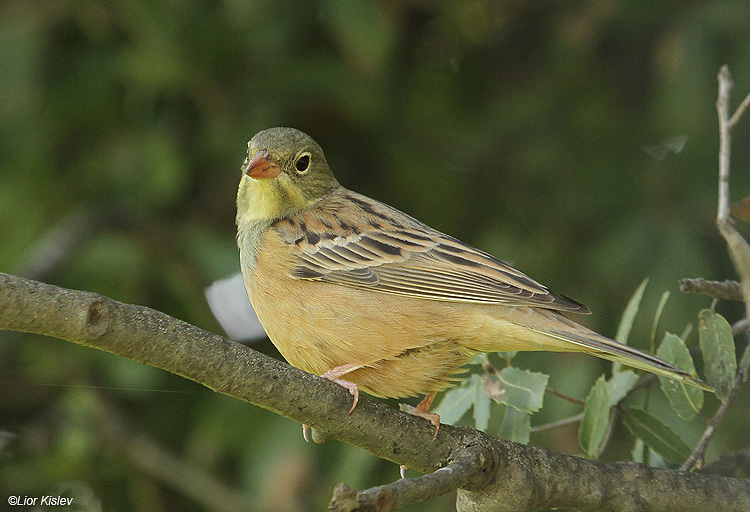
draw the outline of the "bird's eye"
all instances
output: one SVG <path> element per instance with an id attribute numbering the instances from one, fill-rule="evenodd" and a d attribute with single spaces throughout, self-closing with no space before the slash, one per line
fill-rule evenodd
<path id="1" fill-rule="evenodd" d="M 309 169 L 310 165 L 310 160 L 311 156 L 309 152 L 305 152 L 300 155 L 295 162 L 295 168 L 298 173 L 302 174 L 306 173 Z"/>

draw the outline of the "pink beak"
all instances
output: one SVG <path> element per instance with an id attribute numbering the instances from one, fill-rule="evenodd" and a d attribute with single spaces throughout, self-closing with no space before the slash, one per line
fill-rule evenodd
<path id="1" fill-rule="evenodd" d="M 266 179 L 276 177 L 281 171 L 281 169 L 271 156 L 267 150 L 260 150 L 254 155 L 245 172 L 249 177 L 256 179 Z"/>

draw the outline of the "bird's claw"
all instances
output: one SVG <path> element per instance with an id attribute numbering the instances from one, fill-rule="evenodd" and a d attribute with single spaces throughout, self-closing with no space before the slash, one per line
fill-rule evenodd
<path id="1" fill-rule="evenodd" d="M 356 383 L 342 379 L 342 376 L 360 367 L 348 364 L 337 367 L 331 369 L 322 374 L 321 377 L 338 384 L 348 390 L 353 397 L 353 402 L 349 411 L 350 415 L 352 413 L 358 403 L 359 395 L 358 385 Z"/>

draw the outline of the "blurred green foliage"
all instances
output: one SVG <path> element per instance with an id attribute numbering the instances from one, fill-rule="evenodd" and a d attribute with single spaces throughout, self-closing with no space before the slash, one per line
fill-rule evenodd
<path id="1" fill-rule="evenodd" d="M 734 73 L 737 99 L 750 89 L 750 11 L 743 0 L 703 2 L 592 1 L 573 3 L 464 0 L 452 1 L 241 0 L 172 2 L 83 0 L 10 0 L 0 7 L 0 270 L 153 307 L 210 330 L 219 331 L 203 299 L 203 287 L 238 270 L 234 233 L 234 195 L 247 140 L 257 131 L 275 125 L 294 126 L 314 136 L 343 185 L 389 203 L 434 226 L 503 258 L 547 285 L 586 302 L 596 314 L 585 323 L 611 336 L 629 295 L 646 275 L 652 280 L 642 309 L 653 311 L 662 290 L 675 290 L 679 277 L 733 278 L 732 270 L 714 226 L 716 166 L 715 74 L 725 62 Z M 321 510 L 339 480 L 360 488 L 396 479 L 399 468 L 344 444 L 304 445 L 299 425 L 252 406 L 217 395 L 174 376 L 111 355 L 36 336 L 0 332 L 0 489 L 2 496 L 74 493 L 82 510 L 177 510 L 219 509 L 219 494 L 201 503 L 139 465 L 129 449 L 142 436 L 247 498 L 249 510 Z M 520 354 L 513 363 L 550 374 L 550 386 L 583 399 L 606 364 L 584 356 Z M 680 333 L 710 301 L 674 294 L 661 319 L 664 329 Z M 738 200 L 750 186 L 750 119 L 735 133 L 733 189 Z M 712 454 L 736 450 L 744 437 L 742 405 L 738 404 L 712 445 Z M 579 454 L 575 426 L 532 435 L 531 442 Z M 554 421 L 581 410 L 550 397 L 535 421 Z M 630 343 L 647 349 L 653 315 L 637 319 Z M 452 510 L 452 496 L 404 510 Z M 628 457 L 632 446 L 615 447 L 604 458 Z M 681 152 L 669 151 L 669 141 L 678 136 L 687 138 Z M 267 341 L 257 348 L 275 354 Z M 496 432 L 501 418 L 490 417 Z"/>

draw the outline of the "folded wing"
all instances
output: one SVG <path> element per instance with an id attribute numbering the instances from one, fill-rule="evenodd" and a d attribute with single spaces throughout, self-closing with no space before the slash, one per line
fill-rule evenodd
<path id="1" fill-rule="evenodd" d="M 433 300 L 540 307 L 556 310 L 583 313 L 590 312 L 583 304 L 554 292 L 505 263 L 482 251 L 431 228 L 396 209 L 345 189 L 339 189 L 322 201 L 314 216 L 306 212 L 278 222 L 274 227 L 284 240 L 292 246 L 295 262 L 293 276 L 300 279 L 312 279 L 342 285 Z"/>

